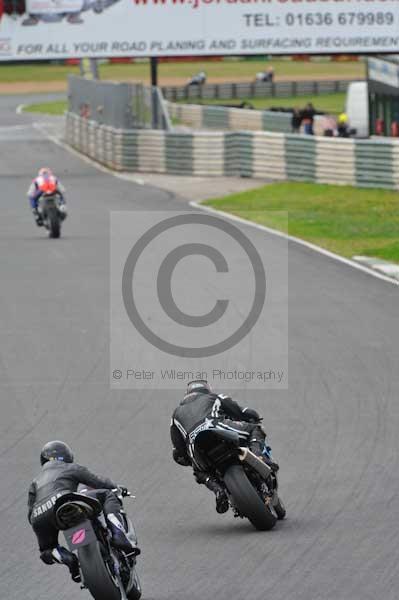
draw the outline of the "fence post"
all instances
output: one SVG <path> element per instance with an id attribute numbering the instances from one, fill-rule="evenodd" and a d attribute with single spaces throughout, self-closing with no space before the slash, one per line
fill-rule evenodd
<path id="1" fill-rule="evenodd" d="M 156 57 L 151 57 L 151 92 L 152 114 L 152 128 L 157 130 L 159 122 L 158 107 L 158 102 L 157 91 L 156 87 L 158 84 L 158 61 Z"/>

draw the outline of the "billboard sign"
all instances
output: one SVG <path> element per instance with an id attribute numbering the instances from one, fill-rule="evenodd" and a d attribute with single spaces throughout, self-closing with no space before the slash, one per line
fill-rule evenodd
<path id="1" fill-rule="evenodd" d="M 399 62 L 394 62 L 384 61 L 380 59 L 374 58 L 370 58 L 368 61 L 368 65 L 369 79 L 374 81 L 388 85 L 392 87 L 399 88 Z"/>
<path id="2" fill-rule="evenodd" d="M 0 60 L 53 59 L 91 57 L 128 57 L 210 55 L 373 53 L 399 52 L 399 0 L 25 0 L 25 14 L 13 15 L 7 7 L 11 0 L 2 0 L 3 11 L 0 15 Z"/>

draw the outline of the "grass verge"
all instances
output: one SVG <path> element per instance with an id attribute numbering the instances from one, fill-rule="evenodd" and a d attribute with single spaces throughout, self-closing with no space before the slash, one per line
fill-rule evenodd
<path id="1" fill-rule="evenodd" d="M 56 101 L 50 102 L 25 105 L 22 112 L 28 112 L 48 114 L 55 115 L 63 115 L 67 108 L 67 101 L 59 100 L 61 101 Z"/>
<path id="2" fill-rule="evenodd" d="M 286 108 L 298 106 L 302 107 L 308 102 L 312 102 L 317 110 L 333 114 L 338 114 L 344 109 L 345 99 L 345 94 L 333 94 L 329 95 L 292 97 L 288 98 L 275 98 L 253 99 L 247 100 L 258 110 L 274 107 L 282 107 Z M 56 115 L 60 115 L 64 113 L 67 107 L 67 101 L 55 101 L 28 105 L 23 110 L 27 112 L 36 112 Z M 215 102 L 208 101 L 202 103 L 207 104 L 222 105 L 227 103 L 232 106 L 234 102 L 220 100 Z"/>
<path id="3" fill-rule="evenodd" d="M 204 204 L 281 231 L 286 231 L 286 216 L 288 212 L 288 234 L 311 242 L 338 254 L 350 258 L 355 255 L 371 256 L 399 263 L 399 192 L 377 189 L 365 189 L 352 187 L 306 183 L 287 182 L 268 185 L 258 189 L 228 196 L 224 198 L 206 201 Z"/>
<path id="4" fill-rule="evenodd" d="M 317 110 L 331 114 L 340 114 L 344 109 L 345 105 L 346 93 L 333 93 L 331 94 L 311 95 L 307 96 L 279 97 L 272 97 L 251 99 L 249 98 L 245 100 L 253 106 L 256 110 L 264 110 L 272 107 L 289 108 L 297 107 L 302 108 L 306 103 L 311 102 Z M 227 105 L 233 107 L 234 105 L 239 106 L 244 100 L 195 100 L 191 99 L 183 102 L 194 104 L 213 105 Z"/>
<path id="5" fill-rule="evenodd" d="M 164 85 L 162 79 L 176 79 L 176 85 L 187 83 L 187 79 L 200 70 L 205 70 L 209 79 L 214 81 L 228 79 L 233 81 L 239 78 L 249 80 L 254 80 L 256 73 L 265 69 L 269 66 L 273 66 L 276 76 L 293 77 L 294 79 L 320 77 L 341 79 L 342 77 L 365 78 L 365 65 L 364 61 L 354 62 L 300 62 L 284 60 L 271 60 L 247 61 L 243 60 L 215 62 L 205 60 L 196 62 L 171 62 L 159 64 L 159 77 L 160 85 Z M 0 83 L 54 81 L 65 80 L 68 74 L 79 74 L 79 66 L 43 64 L 13 65 L 2 64 L 0 70 Z M 150 74 L 150 68 L 148 63 L 132 63 L 128 64 L 100 64 L 99 69 L 101 78 L 121 81 L 138 80 L 149 82 Z"/>

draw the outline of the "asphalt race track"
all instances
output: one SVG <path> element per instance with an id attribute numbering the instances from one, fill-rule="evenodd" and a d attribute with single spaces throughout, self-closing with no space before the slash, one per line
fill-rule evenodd
<path id="1" fill-rule="evenodd" d="M 78 460 L 130 487 L 138 498 L 126 507 L 135 519 L 143 552 L 139 570 L 147 600 L 284 600 L 396 600 L 398 595 L 399 449 L 399 343 L 398 288 L 294 244 L 290 245 L 289 355 L 290 383 L 288 392 L 273 391 L 264 396 L 242 392 L 240 400 L 262 410 L 275 454 L 281 465 L 281 494 L 287 506 L 289 518 L 269 533 L 257 533 L 246 522 L 215 514 L 212 495 L 195 484 L 189 472 L 171 462 L 168 427 L 171 412 L 178 399 L 174 393 L 111 392 L 108 379 L 109 313 L 109 208 L 125 210 L 139 208 L 182 208 L 182 201 L 162 191 L 125 182 L 101 172 L 44 138 L 31 124 L 32 117 L 13 114 L 18 98 L 0 99 L 0 300 L 1 346 L 0 495 L 0 597 L 5 600 L 76 600 L 90 597 L 71 582 L 63 567 L 47 567 L 39 561 L 35 540 L 26 519 L 26 488 L 38 469 L 38 454 L 45 440 L 64 437 L 73 447 Z M 27 204 L 26 190 L 37 167 L 48 164 L 52 165 L 68 188 L 71 214 L 63 239 L 51 242 L 35 226 Z M 279 250 L 280 240 L 269 235 L 270 261 Z M 267 235 L 261 231 L 251 230 L 251 237 Z"/>

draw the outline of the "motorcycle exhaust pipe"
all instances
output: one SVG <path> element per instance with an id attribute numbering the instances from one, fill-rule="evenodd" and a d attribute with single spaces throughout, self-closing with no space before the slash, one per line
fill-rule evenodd
<path id="1" fill-rule="evenodd" d="M 240 452 L 239 459 L 243 462 L 247 463 L 250 466 L 260 474 L 262 478 L 267 479 L 271 475 L 272 471 L 271 467 L 265 463 L 250 450 L 244 447 L 239 447 Z"/>

